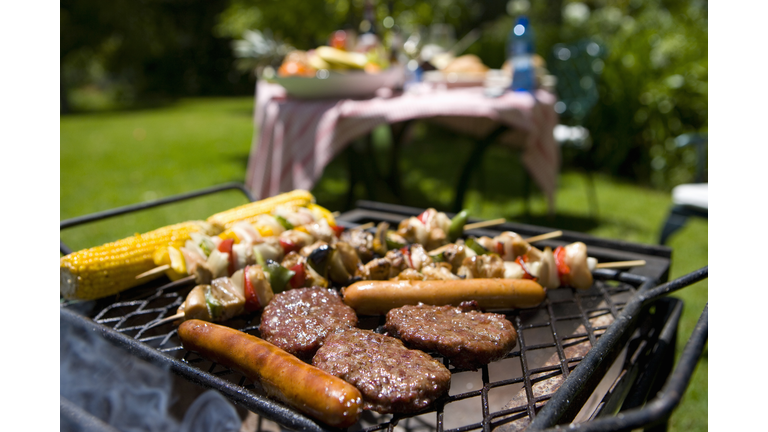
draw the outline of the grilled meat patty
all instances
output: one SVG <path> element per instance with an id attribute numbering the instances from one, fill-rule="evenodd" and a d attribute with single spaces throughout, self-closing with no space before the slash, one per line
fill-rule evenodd
<path id="1" fill-rule="evenodd" d="M 382 413 L 411 413 L 420 411 L 426 408 L 449 391 L 451 374 L 444 365 L 424 352 L 406 348 L 400 340 L 368 330 L 349 329 L 329 336 L 313 358 L 313 365 L 354 385 L 363 395 L 364 407 Z"/>
<path id="2" fill-rule="evenodd" d="M 429 352 L 436 352 L 449 359 L 454 366 L 461 369 L 475 369 L 503 357 L 515 346 L 517 334 L 512 324 L 502 314 L 484 313 L 477 311 L 474 302 L 464 302 L 461 307 L 445 306 L 433 306 L 422 304 L 405 306 L 391 310 L 387 313 L 385 327 L 388 334 L 403 340 L 406 346 Z"/>
<path id="3" fill-rule="evenodd" d="M 262 338 L 305 361 L 310 361 L 315 352 L 321 347 L 325 338 L 331 333 L 357 325 L 357 317 L 353 309 L 344 304 L 337 292 L 331 289 L 314 287 L 289 290 L 275 295 L 265 308 L 261 316 L 260 333 Z"/>

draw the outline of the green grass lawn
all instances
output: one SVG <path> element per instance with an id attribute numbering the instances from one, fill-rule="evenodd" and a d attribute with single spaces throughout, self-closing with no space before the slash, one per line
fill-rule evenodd
<path id="1" fill-rule="evenodd" d="M 253 131 L 253 98 L 187 99 L 168 106 L 146 110 L 73 115 L 61 117 L 60 166 L 60 219 L 64 219 L 131 204 L 143 202 L 233 181 L 243 182 Z M 543 196 L 533 192 L 528 213 L 523 199 L 525 178 L 516 154 L 505 149 L 493 148 L 487 154 L 464 204 L 477 218 L 505 217 L 509 220 L 589 233 L 596 236 L 649 244 L 654 244 L 671 202 L 668 193 L 648 189 L 600 175 L 595 176 L 599 213 L 594 219 L 590 214 L 583 175 L 566 167 L 557 194 L 557 213 L 549 218 Z M 404 146 L 401 162 L 404 205 L 450 209 L 460 159 L 467 154 L 468 142 L 429 126 L 417 125 L 412 145 Z M 237 191 L 212 196 L 64 230 L 61 239 L 73 249 L 88 247 L 183 220 L 203 219 L 214 213 L 247 202 Z M 708 264 L 708 225 L 706 220 L 692 220 L 689 225 L 673 237 L 669 244 L 673 249 L 671 278 L 678 277 Z M 706 349 L 681 405 L 672 416 L 670 430 L 707 430 L 707 353 Z M 320 203 L 333 210 L 345 210 L 348 183 L 346 159 L 342 155 L 329 165 L 313 192 Z M 686 302 L 679 332 L 678 356 L 709 297 L 706 279 L 675 294 Z M 380 127 L 374 134 L 373 147 L 380 169 L 384 170 L 389 140 L 388 130 Z M 387 202 L 397 201 L 382 183 L 373 190 L 376 199 Z M 356 198 L 365 196 L 363 185 L 355 185 Z"/>

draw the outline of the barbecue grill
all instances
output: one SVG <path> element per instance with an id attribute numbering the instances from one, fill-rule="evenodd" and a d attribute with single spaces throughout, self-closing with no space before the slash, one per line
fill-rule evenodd
<path id="1" fill-rule="evenodd" d="M 604 269 L 595 271 L 595 285 L 585 292 L 566 288 L 550 290 L 544 303 L 537 308 L 503 312 L 519 332 L 518 344 L 505 358 L 473 371 L 457 370 L 435 353 L 453 373 L 450 392 L 427 411 L 414 415 L 383 415 L 366 410 L 352 430 L 373 431 L 490 431 L 543 430 L 567 423 L 573 429 L 601 431 L 643 427 L 665 422 L 683 394 L 707 338 L 707 311 L 706 307 L 675 371 L 671 374 L 681 301 L 663 296 L 707 277 L 706 268 L 667 283 L 671 249 L 596 238 L 567 231 L 561 238 L 541 242 L 553 247 L 580 240 L 587 244 L 591 255 L 602 261 L 645 259 L 648 265 L 625 272 Z M 260 386 L 238 373 L 184 349 L 171 322 L 154 326 L 157 321 L 174 314 L 193 286 L 183 281 L 164 284 L 160 279 L 109 298 L 88 302 L 62 302 L 61 321 L 98 334 L 137 357 L 162 366 L 203 387 L 216 389 L 232 402 L 292 430 L 321 431 L 329 428 L 266 396 Z M 369 222 L 398 223 L 403 218 L 420 213 L 423 209 L 361 201 L 356 208 L 337 217 L 338 224 L 350 227 Z M 252 199 L 243 186 L 230 184 L 61 222 L 61 229 L 131 212 L 237 188 Z M 496 227 L 476 230 L 471 234 L 493 236 L 508 229 L 526 237 L 553 231 L 544 227 L 507 223 Z M 228 320 L 227 325 L 252 334 L 258 334 L 260 315 L 256 314 Z M 384 317 L 361 317 L 359 326 L 380 331 Z M 62 241 L 62 253 L 70 252 Z"/>

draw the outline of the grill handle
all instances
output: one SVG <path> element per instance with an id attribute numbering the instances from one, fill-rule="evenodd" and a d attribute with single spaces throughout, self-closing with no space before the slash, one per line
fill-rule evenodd
<path id="1" fill-rule="evenodd" d="M 60 230 L 76 226 L 133 212 L 156 207 L 163 205 L 208 195 L 228 190 L 240 190 L 251 202 L 255 199 L 242 183 L 233 182 L 227 183 L 188 193 L 180 194 L 153 201 L 135 204 L 104 211 L 60 221 Z M 72 251 L 65 243 L 60 240 L 60 252 L 64 255 L 69 255 Z"/>
<path id="2" fill-rule="evenodd" d="M 655 425 L 664 421 L 669 417 L 680 402 L 688 386 L 708 339 L 708 303 L 704 309 L 686 345 L 676 368 L 656 398 L 646 404 L 644 408 L 636 409 L 620 412 L 616 416 L 601 418 L 588 422 L 565 425 L 559 425 L 546 430 L 547 432 L 559 431 L 600 432 L 622 430 L 631 430 Z"/>
<path id="3" fill-rule="evenodd" d="M 700 269 L 676 279 L 645 291 L 641 295 L 641 300 L 645 306 L 659 298 L 693 284 L 707 278 L 708 276 L 708 265 Z"/>
<path id="4" fill-rule="evenodd" d="M 572 408 L 572 402 L 579 400 L 585 402 L 582 383 L 594 378 L 592 372 L 608 361 L 614 361 L 606 355 L 609 346 L 626 337 L 630 324 L 637 316 L 644 306 L 665 295 L 683 288 L 708 277 L 708 265 L 701 269 L 656 287 L 649 286 L 653 281 L 648 281 L 640 287 L 637 296 L 630 300 L 617 318 L 617 322 L 602 335 L 597 344 L 580 363 L 554 396 L 544 406 L 532 420 L 528 430 L 562 430 L 561 427 L 574 428 L 583 427 L 581 423 L 574 423 L 563 426 L 557 426 L 557 422 L 566 421 L 566 411 Z M 688 377 L 683 384 L 683 390 L 685 390 L 698 358 L 702 351 L 700 350 L 691 364 L 680 361 L 676 370 L 683 369 L 680 374 Z M 706 307 L 699 321 L 704 320 L 704 332 L 702 346 L 706 341 Z M 674 408 L 682 395 L 681 392 L 670 410 Z M 624 413 L 619 412 L 615 418 L 623 418 Z M 615 430 L 614 429 L 584 429 L 587 430 Z M 646 409 L 652 409 L 652 405 L 648 404 Z M 695 336 L 691 335 L 689 345 Z M 601 276 L 608 273 L 600 271 Z M 617 273 L 620 280 L 622 275 Z"/>

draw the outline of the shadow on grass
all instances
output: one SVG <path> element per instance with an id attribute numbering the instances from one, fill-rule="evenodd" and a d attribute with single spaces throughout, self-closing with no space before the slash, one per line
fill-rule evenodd
<path id="1" fill-rule="evenodd" d="M 601 225 L 600 219 L 584 215 L 580 215 L 556 213 L 554 216 L 542 215 L 504 215 L 509 220 L 513 220 L 517 222 L 532 225 L 546 227 L 550 227 L 554 229 L 581 232 L 587 232 Z"/>
<path id="2" fill-rule="evenodd" d="M 236 117 L 242 117 L 253 118 L 254 114 L 254 108 L 252 107 L 247 108 L 249 109 L 234 109 L 226 111 Z"/>
<path id="3" fill-rule="evenodd" d="M 242 172 L 244 173 L 247 171 L 247 167 L 250 153 L 241 153 L 237 154 L 231 154 L 222 158 L 225 160 L 230 161 L 234 164 L 242 168 Z M 243 178 L 236 181 L 244 183 L 246 178 Z"/>
<path id="4" fill-rule="evenodd" d="M 141 101 L 129 104 L 120 105 L 104 108 L 97 108 L 91 109 L 70 107 L 67 111 L 63 111 L 59 114 L 63 117 L 74 117 L 82 115 L 103 115 L 121 113 L 128 113 L 166 108 L 179 102 L 179 98 L 164 97 Z"/>

